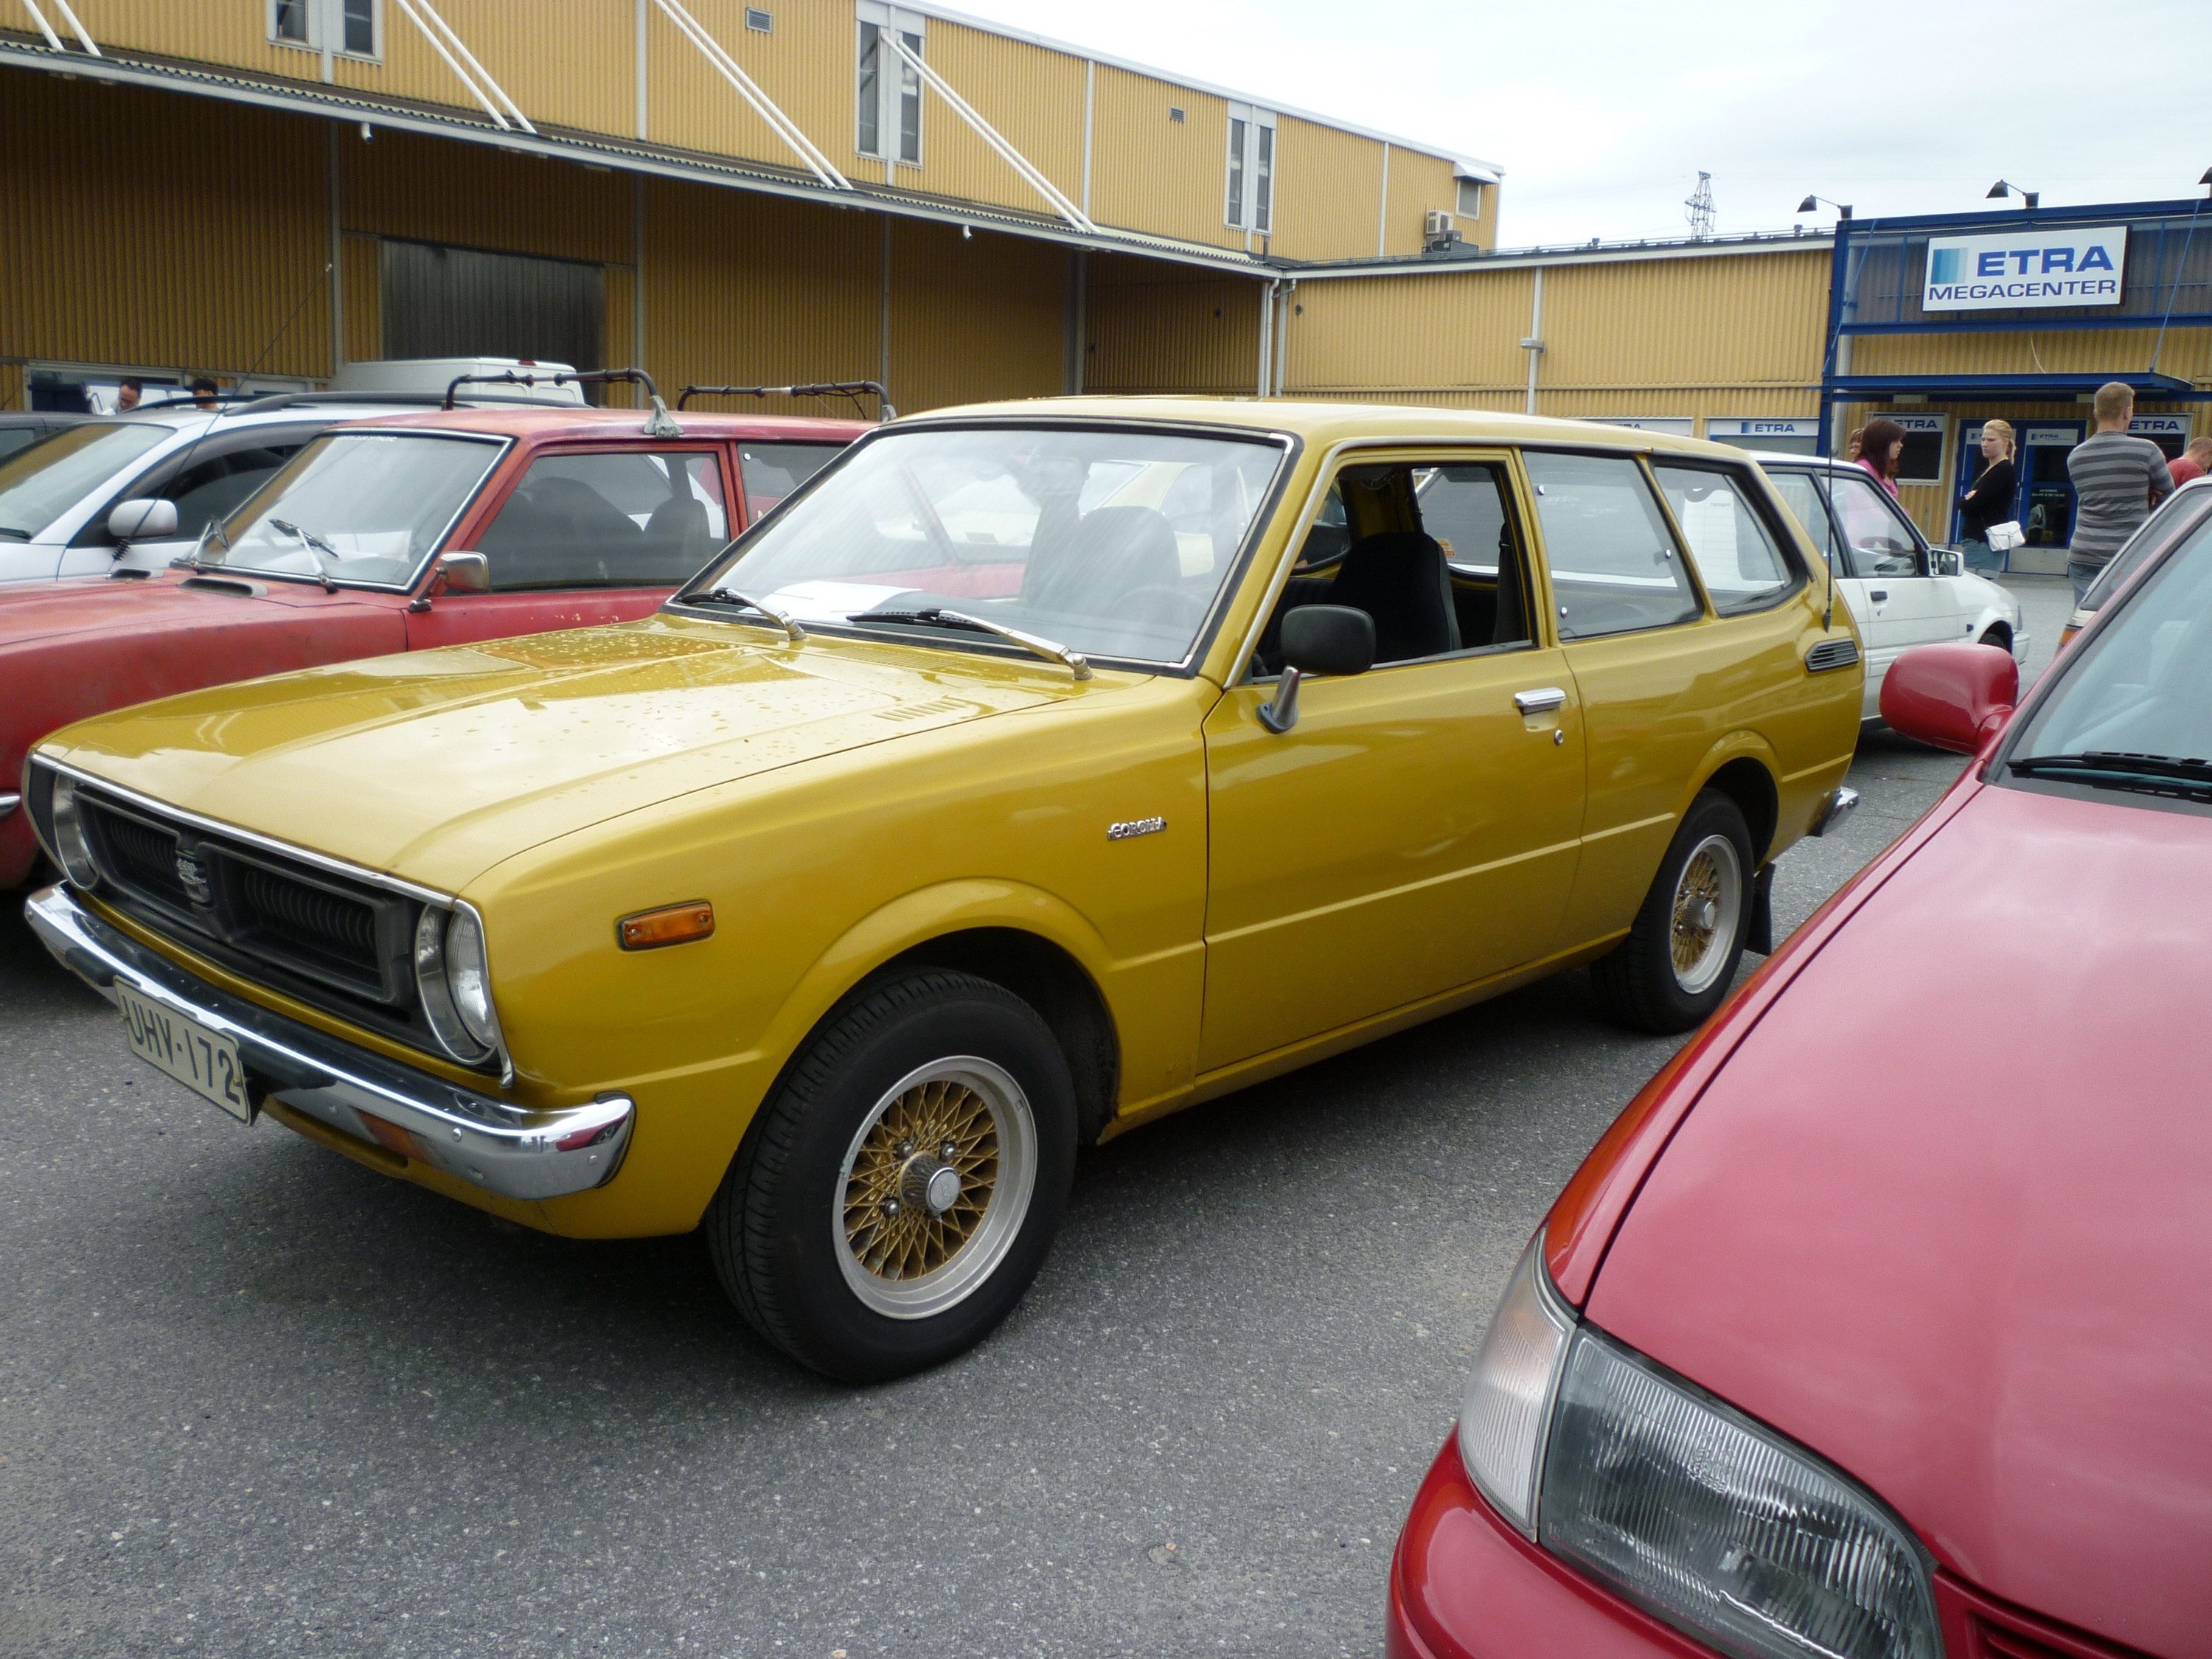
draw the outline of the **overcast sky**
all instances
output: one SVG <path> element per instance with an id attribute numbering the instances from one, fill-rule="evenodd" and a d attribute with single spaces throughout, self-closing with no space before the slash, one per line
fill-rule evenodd
<path id="1" fill-rule="evenodd" d="M 2203 197 L 2196 183 L 2212 160 L 2212 4 L 2206 0 L 1919 0 L 1883 7 L 1685 0 L 1666 6 L 1608 0 L 949 0 L 971 14 L 1498 163 L 1504 169 L 1501 246 L 1687 234 L 1683 202 L 1709 170 L 1721 234 L 1788 228 L 1807 191 L 1853 204 L 1859 216 L 1997 208 L 1984 194 L 1999 176 L 2040 191 L 2047 204 Z"/>

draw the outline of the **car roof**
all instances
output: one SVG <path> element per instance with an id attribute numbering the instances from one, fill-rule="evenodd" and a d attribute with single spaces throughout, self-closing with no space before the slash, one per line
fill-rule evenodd
<path id="1" fill-rule="evenodd" d="M 1358 441 L 1455 442 L 1616 448 L 1743 459 L 1748 452 L 1719 443 L 1594 422 L 1426 405 L 1369 404 L 1286 398 L 1157 397 L 1068 397 L 951 407 L 901 418 L 899 427 L 976 419 L 1200 424 L 1258 432 L 1286 433 L 1318 444 Z"/>
<path id="2" fill-rule="evenodd" d="M 647 413 L 635 409 L 565 408 L 485 408 L 412 411 L 348 421 L 349 426 L 467 432 L 526 439 L 543 442 L 643 435 Z M 875 422 L 812 416 L 736 414 L 688 410 L 671 412 L 684 438 L 804 441 L 846 445 L 875 427 Z"/>

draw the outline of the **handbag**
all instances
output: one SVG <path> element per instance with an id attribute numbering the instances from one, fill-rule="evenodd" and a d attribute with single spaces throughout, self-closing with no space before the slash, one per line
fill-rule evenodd
<path id="1" fill-rule="evenodd" d="M 1993 552 L 2006 552 L 2022 546 L 2027 538 L 2020 522 L 2015 520 L 1991 525 L 1986 533 L 1986 542 Z"/>

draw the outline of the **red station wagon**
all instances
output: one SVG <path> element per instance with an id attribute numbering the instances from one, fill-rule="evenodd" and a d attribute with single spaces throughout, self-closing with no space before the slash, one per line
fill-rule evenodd
<path id="1" fill-rule="evenodd" d="M 2012 659 L 1983 645 L 1930 645 L 1902 654 L 1884 682 L 1881 714 L 1898 731 L 1977 757 L 1942 800 L 1808 922 L 1630 1105 L 1569 1184 L 1518 1267 L 1484 1341 L 1458 1425 L 1416 1498 L 1391 1568 L 1388 1650 L 1397 1659 L 2138 1659 L 2212 1656 L 2212 1285 L 2207 1268 L 2212 1128 L 2200 1027 L 2212 966 L 2212 521 L 2169 545 L 2091 623 L 2018 710 Z"/>
<path id="2" fill-rule="evenodd" d="M 29 746 L 46 733 L 87 715 L 190 690 L 333 662 L 638 618 L 871 425 L 851 420 L 683 413 L 679 436 L 653 435 L 639 411 L 580 408 L 431 411 L 348 423 L 321 434 L 201 541 L 193 565 L 153 576 L 14 584 L 0 590 L 0 889 L 21 885 L 36 857 L 34 837 L 13 789 Z"/>

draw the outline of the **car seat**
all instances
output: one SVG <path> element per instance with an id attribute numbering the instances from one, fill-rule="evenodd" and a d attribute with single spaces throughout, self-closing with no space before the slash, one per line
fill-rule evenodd
<path id="1" fill-rule="evenodd" d="M 1365 611 L 1374 621 L 1376 640 L 1375 660 L 1379 664 L 1440 655 L 1462 648 L 1448 567 L 1440 543 L 1419 532 L 1389 532 L 1364 538 L 1352 544 L 1336 574 L 1326 602 Z"/>
<path id="2" fill-rule="evenodd" d="M 1083 516 L 1063 549 L 1042 560 L 1034 552 L 1024 574 L 1024 597 L 1036 609 L 1092 616 L 1123 616 L 1128 608 L 1121 602 L 1137 588 L 1166 586 L 1181 590 L 1181 558 L 1173 528 L 1163 513 L 1144 506 L 1101 507 Z"/>

